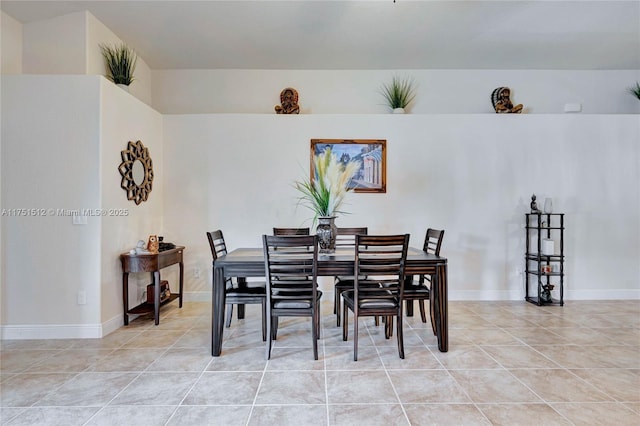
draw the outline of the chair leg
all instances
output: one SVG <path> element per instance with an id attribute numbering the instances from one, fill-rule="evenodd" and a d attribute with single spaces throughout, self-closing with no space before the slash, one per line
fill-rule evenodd
<path id="1" fill-rule="evenodd" d="M 314 360 L 318 360 L 318 340 L 319 336 L 318 323 L 318 318 L 317 318 L 319 311 L 318 312 L 318 307 L 316 307 L 313 312 L 312 319 L 312 337 L 314 357 Z"/>
<path id="2" fill-rule="evenodd" d="M 270 338 L 266 340 L 266 359 L 268 360 L 270 359 L 272 343 L 272 339 Z M 268 312 L 268 314 L 266 318 L 266 326 L 270 336 L 272 333 L 272 318 L 270 314 L 270 312 Z"/>
<path id="3" fill-rule="evenodd" d="M 267 328 L 266 323 L 267 314 L 266 303 L 266 299 L 262 301 L 262 337 L 263 341 L 266 341 L 267 331 L 266 333 Z"/>
<path id="4" fill-rule="evenodd" d="M 424 300 L 418 300 L 420 312 L 422 322 L 425 323 L 427 322 L 426 319 L 425 307 Z"/>
<path id="5" fill-rule="evenodd" d="M 406 315 L 409 317 L 413 316 L 413 309 L 414 305 L 413 300 L 405 300 L 405 303 Z"/>
<path id="6" fill-rule="evenodd" d="M 398 343 L 399 357 L 402 359 L 406 358 L 405 357 L 404 350 L 403 333 L 403 329 L 402 314 L 401 310 L 397 318 L 397 335 Z"/>
<path id="7" fill-rule="evenodd" d="M 340 312 L 341 304 L 341 296 L 337 289 L 334 289 L 334 312 L 336 315 L 336 326 L 339 327 L 341 323 L 341 316 Z"/>
<path id="8" fill-rule="evenodd" d="M 322 330 L 321 325 L 321 311 L 320 302 L 318 302 L 317 311 L 317 317 L 316 321 L 317 331 L 317 340 L 319 340 L 320 339 Z"/>
<path id="9" fill-rule="evenodd" d="M 343 341 L 347 341 L 348 337 L 348 308 L 346 304 L 343 304 L 343 319 L 342 323 L 343 331 Z"/>
<path id="10" fill-rule="evenodd" d="M 227 304 L 226 307 L 227 311 L 226 318 L 226 327 L 229 328 L 231 324 L 233 312 L 233 304 Z"/>
<path id="11" fill-rule="evenodd" d="M 359 321 L 358 320 L 358 316 L 357 316 L 354 311 L 354 361 L 357 361 L 358 349 L 358 325 Z"/>
<path id="12" fill-rule="evenodd" d="M 272 322 L 271 331 L 272 340 L 277 340 L 278 322 L 278 318 L 277 316 L 272 318 Z"/>

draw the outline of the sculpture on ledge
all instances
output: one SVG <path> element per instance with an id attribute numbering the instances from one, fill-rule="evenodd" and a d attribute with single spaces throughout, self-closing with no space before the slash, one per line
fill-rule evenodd
<path id="1" fill-rule="evenodd" d="M 512 103 L 510 99 L 510 89 L 507 87 L 498 87 L 492 92 L 491 99 L 494 108 L 496 113 L 521 113 L 523 108 L 523 104 L 519 104 L 515 106 Z"/>
<path id="2" fill-rule="evenodd" d="M 283 89 L 280 96 L 281 105 L 276 105 L 275 110 L 277 114 L 299 114 L 298 93 L 294 88 L 288 87 Z"/>
<path id="3" fill-rule="evenodd" d="M 536 196 L 534 193 L 531 198 L 530 209 L 531 207 L 531 213 L 541 213 L 541 212 L 537 207 Z"/>

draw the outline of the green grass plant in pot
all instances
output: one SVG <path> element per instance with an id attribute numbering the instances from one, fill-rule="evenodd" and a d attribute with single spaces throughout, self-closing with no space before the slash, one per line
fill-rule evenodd
<path id="1" fill-rule="evenodd" d="M 412 78 L 401 78 L 398 76 L 394 76 L 390 84 L 383 84 L 381 92 L 388 107 L 395 113 L 404 113 L 405 108 L 412 102 L 415 97 L 415 84 Z"/>
<path id="2" fill-rule="evenodd" d="M 636 86 L 634 87 L 630 87 L 628 92 L 635 96 L 639 101 L 640 99 L 640 83 L 638 82 L 636 82 Z"/>
<path id="3" fill-rule="evenodd" d="M 334 253 L 337 231 L 335 223 L 336 213 L 346 213 L 340 210 L 341 205 L 346 195 L 350 190 L 349 183 L 360 167 L 360 161 L 352 160 L 345 164 L 340 161 L 337 156 L 328 148 L 314 158 L 314 178 L 295 182 L 295 187 L 301 194 L 299 202 L 314 212 L 314 223 L 318 221 L 317 231 L 320 253 Z"/>
<path id="4" fill-rule="evenodd" d="M 129 86 L 134 80 L 134 72 L 136 67 L 137 57 L 135 51 L 124 43 L 111 45 L 101 44 L 100 47 L 105 60 L 106 67 L 109 74 L 107 77 L 116 84 L 119 85 Z"/>

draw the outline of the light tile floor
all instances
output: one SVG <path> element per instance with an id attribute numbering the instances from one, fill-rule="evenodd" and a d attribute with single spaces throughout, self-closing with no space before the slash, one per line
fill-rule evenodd
<path id="1" fill-rule="evenodd" d="M 0 362 L 1 424 L 20 425 L 431 425 L 640 425 L 640 301 L 569 301 L 563 306 L 538 307 L 525 302 L 450 302 L 450 351 L 440 353 L 430 324 L 420 323 L 419 316 L 405 319 L 405 360 L 398 358 L 395 337 L 385 341 L 382 328 L 374 326 L 371 319 L 361 320 L 359 361 L 353 362 L 353 341 L 343 342 L 331 310 L 332 297 L 324 297 L 319 361 L 313 360 L 309 319 L 283 319 L 270 361 L 266 361 L 257 306 L 248 306 L 247 320 L 235 320 L 225 332 L 222 357 L 210 356 L 210 303 L 187 303 L 179 310 L 175 301 L 163 308 L 159 327 L 148 317 L 142 317 L 102 339 L 16 341 L 1 341 Z"/>

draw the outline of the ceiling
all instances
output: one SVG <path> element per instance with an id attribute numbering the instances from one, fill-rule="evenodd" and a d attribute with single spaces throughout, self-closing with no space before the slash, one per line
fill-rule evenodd
<path id="1" fill-rule="evenodd" d="M 88 10 L 135 50 L 152 69 L 483 69 L 640 70 L 640 0 L 606 1 L 576 0 L 563 1 L 485 0 L 458 1 L 452 0 L 359 0 L 218 1 L 159 0 L 153 1 L 2 1 L 0 7 L 5 13 L 24 23 L 45 19 L 82 10 Z"/>

